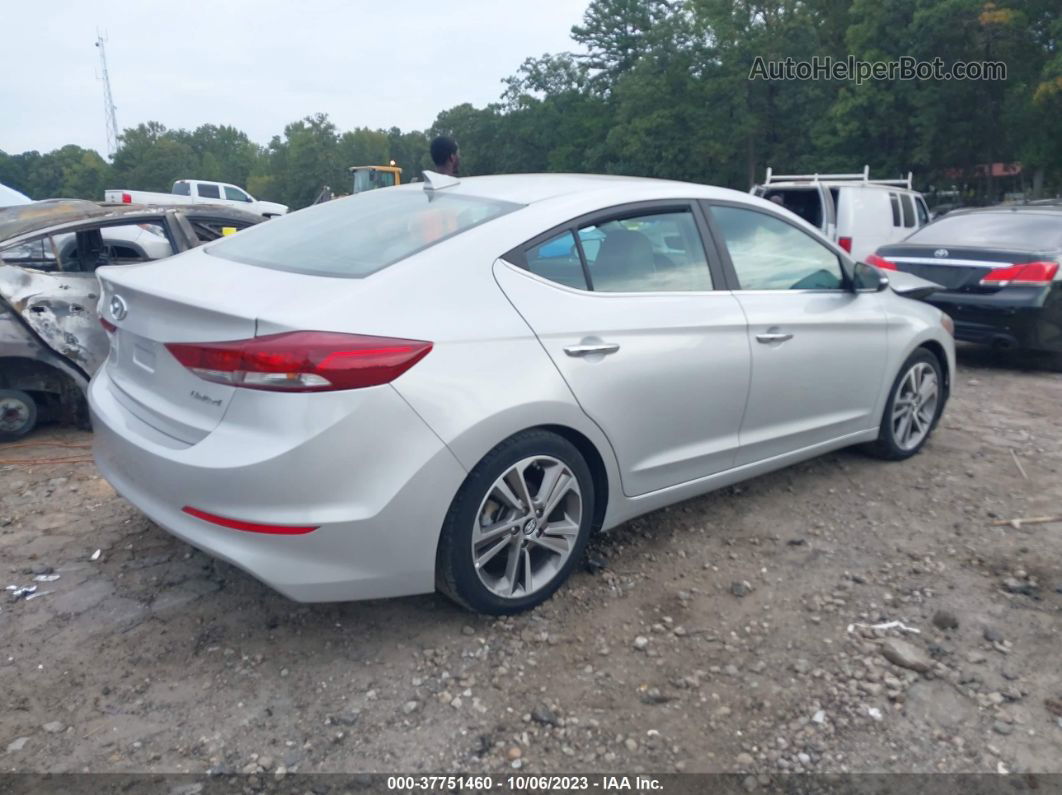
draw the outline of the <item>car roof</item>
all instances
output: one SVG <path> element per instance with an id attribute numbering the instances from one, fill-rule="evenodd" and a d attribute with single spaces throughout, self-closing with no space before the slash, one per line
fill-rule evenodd
<path id="1" fill-rule="evenodd" d="M 104 222 L 127 219 L 132 223 L 159 217 L 169 210 L 179 210 L 189 218 L 211 217 L 258 223 L 263 217 L 246 211 L 221 205 L 201 204 L 155 206 L 128 204 L 109 204 L 77 199 L 52 199 L 0 209 L 0 243 L 24 235 L 92 222 Z"/>
<path id="2" fill-rule="evenodd" d="M 623 195 L 626 201 L 636 201 L 640 198 L 656 198 L 667 188 L 677 197 L 732 199 L 736 193 L 747 200 L 747 194 L 712 186 L 686 182 L 640 177 L 612 175 L 557 173 L 545 174 L 539 173 L 460 177 L 458 183 L 438 190 L 449 193 L 523 204 L 531 204 L 553 198 L 606 191 L 615 191 L 617 195 Z M 424 189 L 424 182 L 411 183 L 387 190 L 413 190 Z"/>

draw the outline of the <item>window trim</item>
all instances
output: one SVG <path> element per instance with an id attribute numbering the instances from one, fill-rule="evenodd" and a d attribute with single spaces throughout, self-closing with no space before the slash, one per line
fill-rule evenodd
<path id="1" fill-rule="evenodd" d="M 856 293 L 851 260 L 839 246 L 824 237 L 815 237 L 793 220 L 761 207 L 742 202 L 726 200 L 702 199 L 701 203 L 715 243 L 717 255 L 724 264 L 727 285 L 731 292 L 742 294 L 762 294 L 783 295 Z M 842 285 L 840 289 L 830 289 L 816 288 L 783 290 L 749 289 L 742 288 L 727 247 L 725 235 L 711 211 L 715 207 L 727 207 L 755 212 L 783 222 L 835 254 L 842 274 Z"/>
<path id="2" fill-rule="evenodd" d="M 899 194 L 893 191 L 889 191 L 888 194 L 892 219 L 892 226 L 895 228 L 903 228 Z"/>
<path id="3" fill-rule="evenodd" d="M 670 199 L 646 200 L 616 205 L 582 214 L 552 227 L 502 254 L 499 258 L 548 284 L 587 295 L 614 296 L 703 295 L 726 290 L 725 268 L 719 258 L 700 199 Z M 578 232 L 580 228 L 639 215 L 658 215 L 670 212 L 689 212 L 693 219 L 704 252 L 712 286 L 711 290 L 697 291 L 614 292 L 594 290 L 588 264 Z M 575 239 L 588 287 L 584 289 L 570 287 L 536 275 L 529 270 L 526 252 L 566 232 L 570 232 Z"/>

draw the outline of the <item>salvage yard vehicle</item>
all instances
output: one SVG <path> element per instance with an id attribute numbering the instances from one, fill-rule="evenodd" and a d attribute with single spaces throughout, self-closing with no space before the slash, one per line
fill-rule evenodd
<path id="1" fill-rule="evenodd" d="M 861 173 L 837 174 L 778 175 L 767 169 L 765 182 L 752 188 L 751 193 L 779 203 L 816 227 L 829 239 L 836 242 L 856 261 L 862 261 L 881 245 L 902 240 L 914 230 L 929 223 L 929 213 L 924 197 L 912 188 L 912 174 L 903 179 L 887 180 L 871 179 L 867 165 Z"/>
<path id="2" fill-rule="evenodd" d="M 102 265 L 125 265 L 163 258 L 262 221 L 259 216 L 226 207 L 199 205 L 189 207 L 155 208 L 125 205 L 111 206 L 78 200 L 43 201 L 0 210 L 0 441 L 23 437 L 39 420 L 54 419 L 77 422 L 86 417 L 84 395 L 89 379 L 106 356 L 109 343 L 97 315 L 98 289 L 95 270 Z"/>
<path id="3" fill-rule="evenodd" d="M 956 339 L 988 345 L 1003 350 L 1019 349 L 1062 353 L 1062 205 L 1046 203 L 956 210 L 914 233 L 901 243 L 881 247 L 866 261 L 889 272 L 904 271 L 935 282 L 944 287 L 926 299 L 954 318 Z"/>
<path id="4" fill-rule="evenodd" d="M 166 530 L 300 601 L 346 600 L 442 591 L 467 608 L 491 614 L 513 613 L 542 603 L 569 577 L 591 534 L 655 509 L 842 447 L 863 444 L 883 459 L 905 459 L 921 450 L 945 406 L 955 367 L 950 321 L 938 309 L 900 294 L 934 286 L 901 273 L 891 282 L 871 266 L 855 263 L 810 225 L 768 201 L 726 189 L 659 180 L 583 175 L 508 175 L 459 179 L 426 172 L 424 182 L 337 199 L 190 251 L 164 264 L 100 269 L 101 307 L 111 338 L 111 354 L 90 385 L 96 465 L 118 492 Z"/>
<path id="5" fill-rule="evenodd" d="M 286 214 L 289 210 L 288 206 L 279 203 L 257 200 L 244 189 L 233 184 L 202 180 L 180 179 L 174 182 L 171 193 L 164 193 L 128 190 L 124 189 L 109 189 L 105 191 L 105 201 L 109 203 L 149 205 L 187 205 L 200 203 L 233 207 L 269 218 Z"/>
<path id="6" fill-rule="evenodd" d="M 352 190 L 354 194 L 385 187 L 391 187 L 401 184 L 402 169 L 396 166 L 392 159 L 389 166 L 353 166 L 349 168 L 353 178 Z"/>

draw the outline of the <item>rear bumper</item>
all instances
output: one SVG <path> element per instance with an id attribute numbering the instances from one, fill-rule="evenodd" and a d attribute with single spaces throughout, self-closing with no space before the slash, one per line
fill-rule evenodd
<path id="1" fill-rule="evenodd" d="M 946 291 L 935 293 L 926 300 L 949 315 L 955 322 L 955 337 L 959 340 L 1005 348 L 1020 348 L 1044 350 L 1062 350 L 1062 303 L 1058 285 L 1047 287 L 1010 287 L 991 294 L 970 294 Z"/>
<path id="2" fill-rule="evenodd" d="M 390 386 L 325 395 L 307 412 L 306 396 L 276 395 L 281 409 L 275 417 L 261 417 L 261 407 L 234 399 L 224 422 L 204 440 L 190 447 L 167 441 L 118 403 L 105 367 L 90 384 L 89 397 L 94 429 L 94 454 L 99 470 L 120 494 L 168 532 L 206 552 L 233 564 L 296 601 L 335 601 L 396 596 L 433 591 L 437 537 L 452 498 L 466 472 L 436 436 Z M 269 535 L 220 527 L 182 512 L 189 505 L 211 514 L 267 524 L 317 524 L 319 529 L 304 535 Z"/>

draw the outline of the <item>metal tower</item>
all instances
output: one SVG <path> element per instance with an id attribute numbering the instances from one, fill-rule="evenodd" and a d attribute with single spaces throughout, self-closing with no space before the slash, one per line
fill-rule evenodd
<path id="1" fill-rule="evenodd" d="M 116 109 L 113 101 L 105 51 L 105 37 L 98 31 L 97 39 L 94 45 L 98 48 L 101 74 L 99 78 L 104 84 L 104 106 L 107 138 L 108 154 L 112 159 L 117 151 L 118 141 L 118 130 L 116 118 Z"/>

